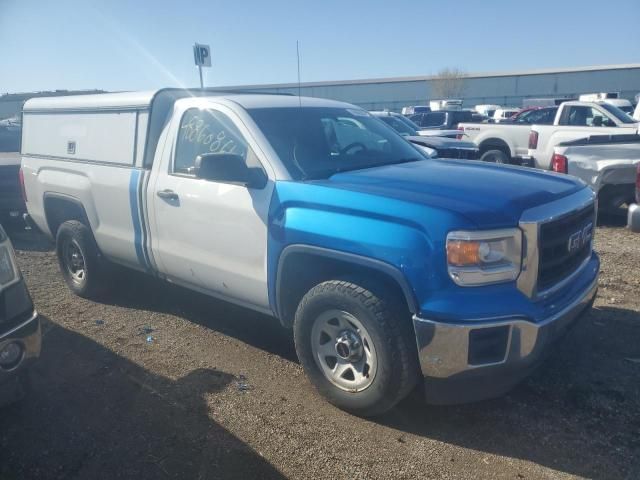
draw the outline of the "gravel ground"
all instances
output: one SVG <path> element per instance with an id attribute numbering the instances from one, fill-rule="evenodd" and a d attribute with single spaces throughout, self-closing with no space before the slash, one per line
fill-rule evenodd
<path id="1" fill-rule="evenodd" d="M 316 395 L 296 360 L 291 334 L 281 329 L 274 320 L 131 272 L 120 275 L 108 303 L 95 303 L 72 296 L 62 281 L 54 254 L 44 239 L 22 231 L 13 234 L 20 264 L 45 325 L 42 358 L 33 371 L 33 392 L 20 404 L 0 410 L 0 479 L 229 478 L 430 478 L 467 478 L 506 479 L 568 478 L 640 479 L 640 237 L 618 226 L 598 227 L 596 244 L 603 260 L 599 294 L 594 311 L 572 330 L 544 365 L 509 395 L 496 400 L 455 407 L 424 406 L 417 393 L 383 417 L 372 420 L 356 418 L 331 407 Z"/>

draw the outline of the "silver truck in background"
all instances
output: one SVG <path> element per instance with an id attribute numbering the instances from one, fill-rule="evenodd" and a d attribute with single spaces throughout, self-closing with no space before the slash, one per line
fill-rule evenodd
<path id="1" fill-rule="evenodd" d="M 551 162 L 551 170 L 561 173 L 566 173 L 578 177 L 590 186 L 598 196 L 600 210 L 611 213 L 619 213 L 624 205 L 630 206 L 634 202 L 636 195 L 636 180 L 637 170 L 640 163 L 640 135 L 596 135 L 585 138 L 563 143 L 555 147 Z"/>

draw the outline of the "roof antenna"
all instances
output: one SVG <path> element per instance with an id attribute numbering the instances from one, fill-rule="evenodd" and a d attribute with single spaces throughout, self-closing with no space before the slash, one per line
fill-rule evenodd
<path id="1" fill-rule="evenodd" d="M 297 61 L 297 73 L 298 89 L 299 105 L 301 108 L 301 90 L 300 71 L 300 57 L 299 46 L 299 42 L 300 41 L 296 40 Z"/>

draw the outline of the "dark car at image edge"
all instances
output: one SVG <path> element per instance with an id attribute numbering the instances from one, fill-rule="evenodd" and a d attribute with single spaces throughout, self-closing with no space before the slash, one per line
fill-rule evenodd
<path id="1" fill-rule="evenodd" d="M 0 225 L 0 407 L 14 402 L 20 399 L 28 389 L 29 381 L 28 377 L 30 365 L 40 356 L 41 341 L 40 321 L 16 261 L 13 246 L 4 230 Z"/>

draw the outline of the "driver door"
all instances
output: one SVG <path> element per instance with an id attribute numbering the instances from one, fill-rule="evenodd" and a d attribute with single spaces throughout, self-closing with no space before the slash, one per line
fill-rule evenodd
<path id="1" fill-rule="evenodd" d="M 179 115 L 179 124 L 173 126 L 173 145 L 166 146 L 160 170 L 151 184 L 149 201 L 152 205 L 155 223 L 153 252 L 161 270 L 168 280 L 242 303 L 265 309 L 269 308 L 267 281 L 267 230 L 269 205 L 273 190 L 272 174 L 264 188 L 254 189 L 241 185 L 212 181 L 196 178 L 194 166 L 197 155 L 208 153 L 232 153 L 241 155 L 249 167 L 265 167 L 255 152 L 259 150 L 249 137 L 247 130 L 229 109 L 220 105 L 220 109 L 188 108 Z"/>

